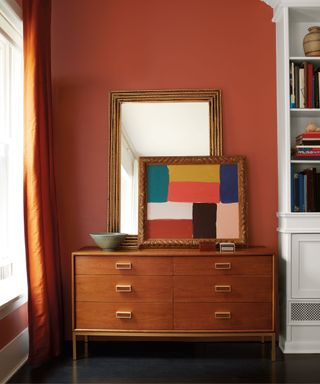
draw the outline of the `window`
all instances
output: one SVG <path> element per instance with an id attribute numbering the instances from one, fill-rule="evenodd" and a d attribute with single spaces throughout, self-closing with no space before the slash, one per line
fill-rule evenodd
<path id="1" fill-rule="evenodd" d="M 0 4 L 0 306 L 17 297 L 26 291 L 25 252 L 23 218 L 23 61 L 21 20 L 13 20 L 14 11 L 9 5 L 10 1 L 6 0 Z"/>

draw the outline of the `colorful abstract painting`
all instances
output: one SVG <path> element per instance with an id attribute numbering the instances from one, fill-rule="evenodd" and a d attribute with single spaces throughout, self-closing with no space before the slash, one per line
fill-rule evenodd
<path id="1" fill-rule="evenodd" d="M 242 183 L 244 170 L 244 159 L 240 157 L 227 158 L 211 157 L 197 158 L 197 164 L 192 164 L 192 158 L 181 158 L 181 165 L 178 158 L 161 158 L 161 162 L 157 163 L 154 158 L 142 158 L 140 169 L 142 173 L 143 187 L 143 219 L 142 225 L 143 241 L 156 240 L 174 240 L 184 239 L 188 240 L 205 239 L 242 239 L 240 221 L 244 203 L 243 189 L 240 184 Z"/>

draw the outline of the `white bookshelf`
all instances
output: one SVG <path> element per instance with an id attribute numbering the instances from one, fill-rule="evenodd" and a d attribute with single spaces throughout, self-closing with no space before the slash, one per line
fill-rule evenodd
<path id="1" fill-rule="evenodd" d="M 306 57 L 303 50 L 303 39 L 311 26 L 320 26 L 320 0 L 262 0 L 274 9 L 274 16 L 273 20 L 276 24 L 277 96 L 278 164 L 278 222 L 279 244 L 279 270 L 280 326 L 279 345 L 284 353 L 320 353 L 320 212 L 291 212 L 291 166 L 299 171 L 307 168 L 314 167 L 320 172 L 320 160 L 291 160 L 291 149 L 295 144 L 296 136 L 304 131 L 304 127 L 311 121 L 320 126 L 320 108 L 290 108 L 290 62 L 301 63 L 308 62 L 320 67 L 320 57 Z"/>

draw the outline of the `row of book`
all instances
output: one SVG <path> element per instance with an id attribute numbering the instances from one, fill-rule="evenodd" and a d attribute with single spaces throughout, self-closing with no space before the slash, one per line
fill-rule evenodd
<path id="1" fill-rule="evenodd" d="M 316 168 L 311 168 L 305 169 L 299 172 L 295 172 L 292 165 L 291 186 L 291 206 L 292 212 L 320 212 L 320 173 L 316 173 Z"/>
<path id="2" fill-rule="evenodd" d="M 297 160 L 320 160 L 320 132 L 304 132 L 296 137 L 296 145 L 294 149 L 293 147 L 292 154 L 292 159 Z"/>
<path id="3" fill-rule="evenodd" d="M 320 67 L 316 67 L 314 64 L 306 62 L 300 63 L 290 62 L 290 108 L 320 108 L 320 101 Z"/>

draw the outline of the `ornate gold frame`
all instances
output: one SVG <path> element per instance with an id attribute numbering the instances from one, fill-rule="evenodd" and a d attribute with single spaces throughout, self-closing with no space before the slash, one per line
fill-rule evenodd
<path id="1" fill-rule="evenodd" d="M 146 167 L 152 164 L 178 165 L 189 164 L 238 164 L 238 187 L 239 209 L 239 238 L 233 239 L 213 239 L 219 242 L 226 242 L 230 241 L 238 245 L 246 245 L 247 241 L 247 202 L 246 193 L 247 189 L 246 178 L 246 165 L 244 156 L 230 156 L 208 157 L 141 157 L 139 163 L 139 215 L 138 224 L 139 228 L 138 241 L 139 246 L 144 248 L 149 247 L 198 247 L 200 239 L 146 239 L 145 225 L 147 218 L 147 199 L 146 192 L 147 188 Z"/>
<path id="2" fill-rule="evenodd" d="M 118 91 L 110 93 L 110 122 L 109 145 L 108 202 L 107 231 L 116 232 L 120 231 L 120 134 L 120 128 L 121 106 L 122 102 L 176 102 L 191 101 L 198 102 L 205 101 L 209 102 L 210 120 L 210 156 L 217 156 L 222 155 L 222 115 L 221 90 L 207 89 L 196 89 L 194 90 L 158 90 L 136 91 Z M 125 245 L 126 248 L 137 247 L 137 236 L 128 236 Z"/>

